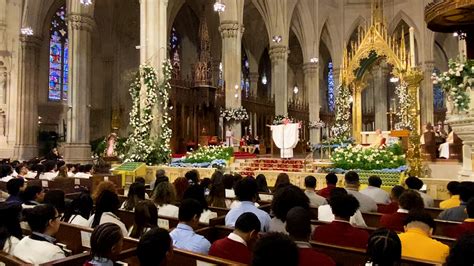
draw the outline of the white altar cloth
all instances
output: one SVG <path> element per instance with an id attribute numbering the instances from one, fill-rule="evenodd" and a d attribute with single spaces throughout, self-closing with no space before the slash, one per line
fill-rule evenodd
<path id="1" fill-rule="evenodd" d="M 272 137 L 275 144 L 280 150 L 280 154 L 281 158 L 293 158 L 293 150 L 298 143 L 299 139 L 299 123 L 290 123 L 288 124 L 278 125 L 274 125 L 270 126 L 272 133 Z"/>

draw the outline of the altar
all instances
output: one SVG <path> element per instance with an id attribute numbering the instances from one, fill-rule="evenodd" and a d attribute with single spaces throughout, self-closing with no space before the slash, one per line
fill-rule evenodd
<path id="1" fill-rule="evenodd" d="M 293 149 L 297 146 L 299 139 L 299 129 L 300 125 L 297 123 L 286 123 L 288 124 L 274 125 L 270 126 L 272 133 L 272 138 L 275 144 L 280 150 L 280 157 L 286 159 L 293 158 Z"/>

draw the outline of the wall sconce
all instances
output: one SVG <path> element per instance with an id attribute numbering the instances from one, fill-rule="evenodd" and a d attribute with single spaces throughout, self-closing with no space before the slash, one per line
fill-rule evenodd
<path id="1" fill-rule="evenodd" d="M 276 35 L 274 36 L 273 36 L 272 40 L 274 41 L 272 42 L 279 43 L 282 41 L 282 36 L 280 35 Z"/>
<path id="2" fill-rule="evenodd" d="M 219 0 L 217 1 L 216 1 L 213 7 L 214 7 L 214 11 L 220 13 L 224 12 L 225 10 L 225 6 L 226 8 L 225 4 L 224 4 Z"/>

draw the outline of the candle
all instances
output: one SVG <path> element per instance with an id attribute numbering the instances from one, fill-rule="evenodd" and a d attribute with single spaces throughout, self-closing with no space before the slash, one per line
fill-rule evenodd
<path id="1" fill-rule="evenodd" d="M 415 67 L 415 45 L 414 32 L 414 28 L 412 27 L 409 28 L 409 32 L 410 50 L 410 59 L 411 67 Z"/>

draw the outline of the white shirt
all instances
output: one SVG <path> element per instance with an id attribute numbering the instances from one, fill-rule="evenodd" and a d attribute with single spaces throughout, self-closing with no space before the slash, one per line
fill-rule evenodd
<path id="1" fill-rule="evenodd" d="M 21 239 L 16 246 L 13 251 L 13 255 L 26 262 L 31 263 L 36 265 L 60 259 L 65 258 L 65 255 L 63 251 L 60 247 L 49 242 L 32 239 L 28 236 Z"/>
<path id="2" fill-rule="evenodd" d="M 37 173 L 34 171 L 28 171 L 28 175 L 27 173 L 26 178 L 30 178 L 33 179 L 36 177 Z"/>
<path id="3" fill-rule="evenodd" d="M 286 234 L 288 234 L 288 232 L 286 230 L 286 223 L 279 219 L 275 217 L 273 217 L 270 222 L 269 231 L 270 232 L 278 232 Z"/>
<path id="4" fill-rule="evenodd" d="M 231 209 L 236 208 L 240 206 L 241 204 L 241 202 L 237 200 L 235 200 L 229 205 L 231 206 L 227 208 Z M 261 206 L 256 202 L 254 203 L 255 207 L 259 208 L 257 207 Z M 227 201 L 226 204 L 227 206 Z"/>
<path id="5" fill-rule="evenodd" d="M 13 255 L 13 252 L 16 246 L 20 241 L 19 239 L 13 236 L 10 236 L 5 242 L 3 249 L 4 252 L 9 254 L 12 255 Z"/>
<path id="6" fill-rule="evenodd" d="M 113 223 L 118 225 L 119 226 L 121 230 L 123 235 L 126 236 L 128 233 L 127 229 L 125 225 L 116 215 L 111 212 L 104 212 L 101 217 L 99 224 L 109 223 Z M 91 216 L 88 221 L 88 227 L 92 227 L 92 224 L 94 220 L 95 214 Z"/>
<path id="7" fill-rule="evenodd" d="M 316 208 L 322 205 L 328 204 L 325 198 L 317 194 L 316 193 L 315 191 L 305 190 L 304 192 L 307 197 L 309 198 L 310 202 L 310 206 Z"/>
<path id="8" fill-rule="evenodd" d="M 424 206 L 425 208 L 434 207 L 434 202 L 433 198 L 429 195 L 423 192 L 417 191 L 420 195 L 423 200 L 424 204 Z"/>
<path id="9" fill-rule="evenodd" d="M 51 180 L 50 181 L 57 177 L 57 172 L 46 172 L 44 173 L 39 176 L 39 179 L 47 180 Z"/>
<path id="10" fill-rule="evenodd" d="M 318 208 L 318 220 L 327 222 L 331 222 L 335 220 L 335 217 L 330 206 L 331 205 L 323 205 Z M 367 226 L 360 211 L 361 210 L 357 210 L 354 215 L 350 217 L 350 224 L 354 226 L 367 227 Z"/>
<path id="11" fill-rule="evenodd" d="M 73 224 L 86 227 L 90 227 L 89 225 L 89 221 L 80 215 L 72 215 L 69 221 L 70 224 Z"/>
<path id="12" fill-rule="evenodd" d="M 211 210 L 207 209 L 208 210 L 204 210 L 200 217 L 199 222 L 207 224 L 209 224 L 209 220 L 217 217 L 218 216 L 216 212 L 212 212 Z"/>
<path id="13" fill-rule="evenodd" d="M 388 204 L 391 202 L 389 194 L 384 190 L 377 187 L 369 186 L 359 192 L 367 196 L 368 196 L 373 199 L 376 203 L 383 204 Z"/>
<path id="14" fill-rule="evenodd" d="M 247 246 L 247 244 L 245 240 L 238 235 L 234 233 L 230 233 L 228 236 L 228 240 L 229 239 L 242 244 L 246 246 Z"/>
<path id="15" fill-rule="evenodd" d="M 75 174 L 74 177 L 77 178 L 82 178 L 87 179 L 91 177 L 91 175 L 89 173 L 85 173 L 79 172 Z"/>
<path id="16" fill-rule="evenodd" d="M 176 206 L 171 204 L 166 204 L 164 205 L 156 207 L 158 208 L 158 215 L 160 216 L 164 216 L 169 217 L 178 218 L 179 210 L 180 209 Z"/>

